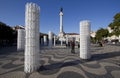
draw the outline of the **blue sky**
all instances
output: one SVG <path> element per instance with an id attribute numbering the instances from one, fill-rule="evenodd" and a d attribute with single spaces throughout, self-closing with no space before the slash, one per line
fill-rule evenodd
<path id="1" fill-rule="evenodd" d="M 48 31 L 51 31 L 57 34 L 59 33 L 59 23 L 60 19 L 59 17 L 60 7 L 63 7 L 63 12 L 64 14 L 63 19 L 63 23 L 64 31 L 68 33 L 70 32 L 74 32 L 79 33 L 79 22 L 83 20 L 90 20 L 91 22 L 91 30 L 95 31 L 101 27 L 106 28 L 113 19 L 113 17 L 116 13 L 120 12 L 120 0 L 0 0 L 0 21 L 1 21 L 11 26 L 20 25 L 25 25 L 25 4 L 28 2 L 33 2 L 40 6 L 40 31 L 44 33 L 48 33 Z"/>

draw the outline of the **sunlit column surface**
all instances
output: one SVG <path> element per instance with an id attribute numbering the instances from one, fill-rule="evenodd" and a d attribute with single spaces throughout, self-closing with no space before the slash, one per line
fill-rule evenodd
<path id="1" fill-rule="evenodd" d="M 44 46 L 48 45 L 47 44 L 47 36 L 42 37 L 44 38 Z"/>
<path id="2" fill-rule="evenodd" d="M 56 37 L 54 35 L 54 46 L 56 46 Z"/>
<path id="3" fill-rule="evenodd" d="M 66 44 L 68 44 L 68 35 L 66 35 Z"/>
<path id="4" fill-rule="evenodd" d="M 17 42 L 17 50 L 20 51 L 25 49 L 25 33 L 24 29 L 18 29 Z"/>
<path id="5" fill-rule="evenodd" d="M 25 41 L 26 39 L 25 44 L 25 57 L 24 66 L 24 70 L 27 74 L 28 73 L 32 72 L 38 69 L 40 65 L 39 62 L 39 58 L 40 60 L 39 55 L 39 17 L 40 7 L 34 3 L 28 3 L 26 4 L 25 19 L 25 26 L 26 34 Z"/>
<path id="6" fill-rule="evenodd" d="M 51 49 L 52 45 L 52 32 L 50 30 L 48 34 L 49 34 L 49 46 Z"/>
<path id="7" fill-rule="evenodd" d="M 87 20 L 83 20 L 85 21 L 81 21 L 80 24 L 80 58 L 83 59 L 89 59 L 91 57 L 90 48 L 90 26 L 91 26 L 89 21 Z"/>
<path id="8" fill-rule="evenodd" d="M 60 15 L 60 32 L 63 32 L 63 12 L 61 11 L 59 15 Z"/>

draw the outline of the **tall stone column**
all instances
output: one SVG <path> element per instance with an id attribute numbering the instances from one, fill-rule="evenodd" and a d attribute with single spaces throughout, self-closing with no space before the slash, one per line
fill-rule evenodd
<path id="1" fill-rule="evenodd" d="M 41 45 L 45 44 L 44 43 L 44 41 L 42 37 L 41 39 Z"/>
<path id="2" fill-rule="evenodd" d="M 53 32 L 49 31 L 49 46 L 51 49 L 52 45 L 52 33 Z"/>
<path id="3" fill-rule="evenodd" d="M 61 8 L 60 12 L 59 16 L 60 14 L 60 33 L 63 33 L 63 9 Z"/>
<path id="4" fill-rule="evenodd" d="M 89 21 L 87 20 L 83 20 L 85 21 L 81 21 L 80 24 L 80 58 L 83 59 L 89 59 L 91 57 L 90 46 L 90 26 L 91 26 Z"/>
<path id="5" fill-rule="evenodd" d="M 63 46 L 63 36 L 61 39 L 61 46 Z"/>
<path id="6" fill-rule="evenodd" d="M 54 46 L 56 46 L 56 37 L 54 35 Z"/>
<path id="7" fill-rule="evenodd" d="M 39 60 L 40 59 L 39 54 L 39 17 L 40 7 L 34 3 L 28 3 L 26 4 L 25 19 L 25 26 L 26 34 L 25 41 L 26 39 L 25 44 L 25 57 L 24 66 L 24 70 L 26 73 L 30 73 L 38 69 L 40 65 Z"/>
<path id="8" fill-rule="evenodd" d="M 66 35 L 66 44 L 68 44 L 68 35 Z"/>
<path id="9" fill-rule="evenodd" d="M 18 29 L 17 42 L 17 50 L 20 51 L 25 49 L 25 33 L 24 29 Z"/>
<path id="10" fill-rule="evenodd" d="M 44 40 L 44 46 L 48 45 L 47 44 L 47 36 L 43 36 Z"/>
<path id="11" fill-rule="evenodd" d="M 60 14 L 60 31 L 58 37 L 59 35 L 59 39 L 61 43 L 61 47 L 63 44 L 64 35 L 63 26 L 63 8 L 61 8 L 60 11 L 59 16 Z"/>

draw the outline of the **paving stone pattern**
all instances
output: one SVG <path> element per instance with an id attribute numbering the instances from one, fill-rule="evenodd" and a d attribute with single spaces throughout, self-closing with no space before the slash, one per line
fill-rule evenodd
<path id="1" fill-rule="evenodd" d="M 71 52 L 70 48 L 61 47 L 59 46 L 51 48 L 46 47 L 42 47 L 40 53 L 40 61 L 41 65 L 38 71 L 31 73 L 28 74 L 24 72 L 24 51 L 20 51 L 18 52 L 16 51 L 16 47 L 9 47 L 2 49 L 0 49 L 0 78 L 120 78 L 120 46 L 112 45 L 107 45 L 104 47 L 98 47 L 97 45 L 93 45 L 91 46 L 92 58 L 89 60 L 83 60 L 79 58 L 79 50 L 77 47 L 75 50 L 76 53 L 75 54 L 71 53 Z"/>

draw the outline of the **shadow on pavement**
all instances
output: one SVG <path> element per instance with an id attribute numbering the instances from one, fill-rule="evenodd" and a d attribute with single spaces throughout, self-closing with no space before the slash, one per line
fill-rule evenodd
<path id="1" fill-rule="evenodd" d="M 61 62 L 55 63 L 48 65 L 42 65 L 39 69 L 38 71 L 43 71 L 48 70 L 59 69 L 63 67 L 72 66 L 77 65 L 81 63 L 83 63 L 79 60 L 75 60 L 73 61 L 65 62 Z"/>
<path id="2" fill-rule="evenodd" d="M 120 52 L 112 52 L 108 53 L 98 54 L 93 54 L 91 60 L 91 61 L 96 60 L 100 60 L 104 59 L 111 58 L 118 56 L 120 56 Z"/>
<path id="3" fill-rule="evenodd" d="M 55 69 L 59 69 L 63 67 L 72 66 L 73 66 L 84 63 L 90 61 L 88 62 L 93 61 L 98 61 L 103 59 L 112 58 L 118 56 L 120 56 L 120 52 L 111 52 L 111 53 L 97 54 L 92 55 L 91 59 L 86 60 L 80 59 L 72 61 L 64 62 L 60 62 L 47 65 L 43 65 L 39 68 L 38 72 L 41 71 L 51 70 Z"/>
<path id="4" fill-rule="evenodd" d="M 7 47 L 4 47 L 0 49 L 0 54 L 8 54 L 6 55 L 13 53 L 13 52 L 17 52 L 17 46 L 11 46 Z"/>

